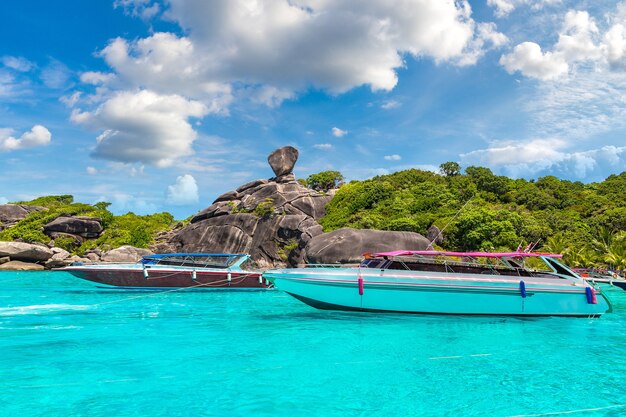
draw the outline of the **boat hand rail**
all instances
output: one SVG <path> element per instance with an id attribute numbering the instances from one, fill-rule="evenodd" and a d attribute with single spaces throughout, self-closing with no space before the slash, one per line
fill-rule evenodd
<path id="1" fill-rule="evenodd" d="M 323 264 L 319 263 L 321 264 L 299 264 L 295 267 L 300 268 L 356 268 L 360 267 L 360 263 L 337 263 Z"/>

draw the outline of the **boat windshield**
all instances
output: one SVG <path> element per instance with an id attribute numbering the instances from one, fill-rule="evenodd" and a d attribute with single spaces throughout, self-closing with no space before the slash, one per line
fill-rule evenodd
<path id="1" fill-rule="evenodd" d="M 182 266 L 191 267 L 214 268 L 221 268 L 225 269 L 232 266 L 248 255 L 207 254 L 163 254 L 161 255 L 155 255 L 144 257 L 141 262 L 144 264 Z"/>

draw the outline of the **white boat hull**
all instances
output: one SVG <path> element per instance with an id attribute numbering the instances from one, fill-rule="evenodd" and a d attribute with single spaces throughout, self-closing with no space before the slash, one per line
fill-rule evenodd
<path id="1" fill-rule="evenodd" d="M 517 277 L 486 277 L 478 275 L 451 276 L 447 274 L 429 272 L 420 274 L 413 271 L 347 268 L 299 268 L 268 271 L 264 274 L 277 288 L 314 307 L 322 309 L 442 314 L 489 315 L 570 316 L 598 316 L 610 310 L 610 304 L 602 293 L 597 292 L 595 305 L 588 300 L 586 284 L 576 285 L 565 279 L 521 279 Z M 519 283 L 523 280 L 525 289 L 523 294 Z M 363 279 L 362 289 L 359 288 L 359 276 Z"/>

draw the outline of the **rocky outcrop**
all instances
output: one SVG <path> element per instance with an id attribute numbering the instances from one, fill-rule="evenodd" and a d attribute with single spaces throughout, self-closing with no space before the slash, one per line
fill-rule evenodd
<path id="1" fill-rule="evenodd" d="M 304 248 L 302 259 L 307 263 L 333 264 L 338 263 L 352 263 L 361 262 L 363 253 L 389 251 L 401 249 L 410 250 L 425 250 L 430 243 L 428 239 L 418 233 L 393 231 L 366 230 L 358 229 L 344 228 L 313 237 Z"/>
<path id="2" fill-rule="evenodd" d="M 216 198 L 212 205 L 195 215 L 189 224 L 181 229 L 168 239 L 168 248 L 178 252 L 203 252 L 248 253 L 262 267 L 284 265 L 300 258 L 300 253 L 305 244 L 314 236 L 322 233 L 322 228 L 316 221 L 324 215 L 326 205 L 332 197 L 307 188 L 297 181 L 291 171 L 297 159 L 298 151 L 290 146 L 273 151 L 267 159 L 277 177 L 251 181 L 223 194 Z"/>
<path id="3" fill-rule="evenodd" d="M 46 269 L 61 268 L 70 265 L 73 261 L 70 260 L 70 256 L 71 256 L 69 252 L 61 248 L 54 247 L 50 249 L 53 253 L 52 257 L 46 261 L 44 265 Z"/>
<path id="4" fill-rule="evenodd" d="M 34 263 L 25 262 L 19 261 L 10 261 L 0 265 L 0 270 L 26 271 L 36 271 L 43 270 L 44 266 Z"/>
<path id="5" fill-rule="evenodd" d="M 133 263 L 138 261 L 144 256 L 152 254 L 150 250 L 132 247 L 133 246 L 121 246 L 121 247 L 105 252 L 100 259 L 104 262 L 127 263 Z"/>
<path id="6" fill-rule="evenodd" d="M 2 241 L 0 244 L 0 257 L 9 257 L 13 261 L 18 260 L 28 262 L 45 262 L 53 256 L 52 250 L 45 246 L 21 242 L 6 242 Z"/>
<path id="7" fill-rule="evenodd" d="M 428 229 L 427 233 L 427 237 L 430 243 L 431 242 L 432 242 L 436 244 L 440 244 L 444 241 L 444 237 L 442 232 L 437 226 L 433 225 Z"/>
<path id="8" fill-rule="evenodd" d="M 290 174 L 291 174 L 299 155 L 299 151 L 295 148 L 290 146 L 286 146 L 275 150 L 268 155 L 268 162 L 270 165 L 277 178 Z"/>
<path id="9" fill-rule="evenodd" d="M 42 207 L 22 204 L 4 204 L 0 206 L 0 231 L 9 227 L 28 216 L 31 212 L 43 210 L 46 208 Z"/>
<path id="10" fill-rule="evenodd" d="M 60 233 L 71 235 L 79 236 L 83 238 L 97 238 L 103 232 L 102 219 L 94 217 L 80 216 L 60 216 L 44 226 L 44 233 L 51 237 L 56 235 L 58 237 Z"/>

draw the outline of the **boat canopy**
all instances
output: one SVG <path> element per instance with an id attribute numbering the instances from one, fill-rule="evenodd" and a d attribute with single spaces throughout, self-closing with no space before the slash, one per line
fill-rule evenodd
<path id="1" fill-rule="evenodd" d="M 386 257 L 409 256 L 417 255 L 422 256 L 432 256 L 430 257 L 441 256 L 467 257 L 478 258 L 495 258 L 518 257 L 539 257 L 562 258 L 563 255 L 559 254 L 555 254 L 531 252 L 461 252 L 445 251 L 423 250 L 398 250 L 394 251 L 374 253 L 369 256 L 378 257 Z"/>

